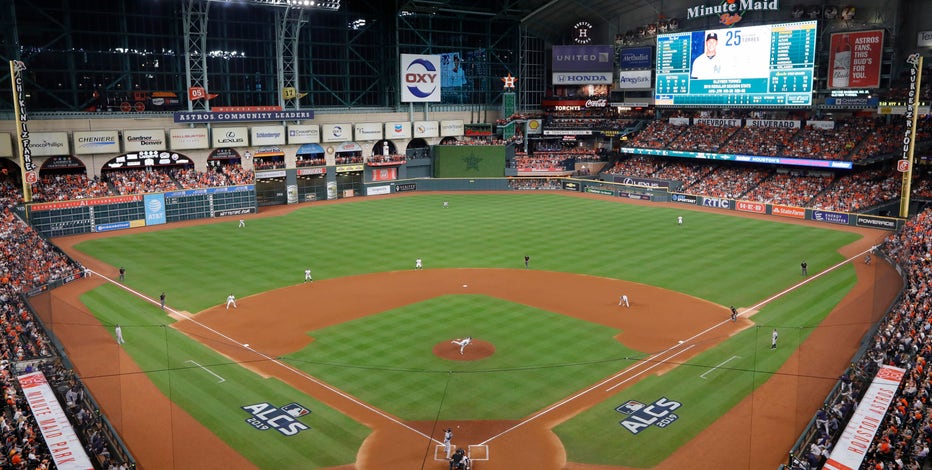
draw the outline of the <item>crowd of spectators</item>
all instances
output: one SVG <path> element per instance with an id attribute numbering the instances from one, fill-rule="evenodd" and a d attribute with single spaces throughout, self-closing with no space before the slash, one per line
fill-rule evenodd
<path id="1" fill-rule="evenodd" d="M 720 153 L 753 155 L 772 156 L 782 155 L 792 139 L 800 129 L 796 128 L 750 127 L 740 127 L 724 145 L 720 146 Z"/>
<path id="2" fill-rule="evenodd" d="M 743 196 L 745 200 L 762 202 L 780 205 L 803 207 L 810 206 L 810 202 L 829 187 L 834 179 L 832 173 L 816 172 L 812 173 L 801 171 L 777 171 Z"/>
<path id="3" fill-rule="evenodd" d="M 694 124 L 689 126 L 672 141 L 667 144 L 667 148 L 674 150 L 679 150 L 720 153 L 720 149 L 731 136 L 740 129 L 739 127 L 719 126 L 713 126 L 705 124 Z"/>
<path id="4" fill-rule="evenodd" d="M 756 187 L 770 175 L 772 170 L 756 167 L 734 166 L 718 165 L 714 170 L 703 177 L 684 187 L 686 193 L 699 194 L 710 197 L 740 199 L 752 189 Z"/>
<path id="5" fill-rule="evenodd" d="M 52 457 L 33 414 L 16 378 L 16 374 L 41 371 L 58 394 L 72 424 L 89 455 L 96 459 L 103 469 L 126 470 L 124 454 L 113 442 L 107 426 L 102 421 L 94 406 L 84 397 L 83 386 L 73 377 L 73 372 L 63 367 L 47 335 L 26 305 L 20 294 L 43 288 L 49 284 L 78 278 L 83 275 L 83 269 L 37 233 L 14 213 L 13 206 L 20 199 L 14 194 L 17 190 L 16 185 L 6 178 L 0 186 L 3 206 L 0 210 L 0 302 L 0 320 L 4 334 L 0 336 L 0 385 L 5 398 L 0 406 L 0 464 L 2 468 L 40 470 L 55 468 Z M 68 400 L 66 390 L 73 390 L 74 400 Z"/>
<path id="6" fill-rule="evenodd" d="M 572 154 L 549 154 L 545 153 L 538 156 L 517 157 L 512 161 L 512 165 L 517 169 L 518 173 L 536 173 L 540 172 L 559 173 L 571 172 L 575 170 L 576 157 Z"/>
<path id="7" fill-rule="evenodd" d="M 209 187 L 215 187 L 232 186 L 246 184 L 250 184 L 254 182 L 254 171 L 245 169 L 239 164 L 208 167 L 206 171 L 197 171 L 192 168 L 176 168 L 171 170 L 169 174 L 171 178 L 175 181 L 184 189 L 191 189 Z"/>
<path id="8" fill-rule="evenodd" d="M 900 267 L 905 283 L 902 295 L 880 323 L 865 354 L 856 360 L 840 379 L 837 385 L 813 420 L 814 425 L 804 435 L 804 445 L 790 462 L 790 470 L 805 470 L 817 468 L 823 464 L 861 397 L 880 366 L 890 365 L 906 369 L 906 374 L 864 457 L 860 470 L 919 470 L 927 463 L 932 439 L 932 409 L 928 406 L 932 395 L 932 369 L 928 364 L 932 357 L 932 244 L 932 209 L 927 209 L 906 222 L 902 228 L 885 239 L 879 250 Z"/>
<path id="9" fill-rule="evenodd" d="M 656 149 L 665 148 L 681 133 L 685 131 L 689 127 L 684 125 L 674 125 L 662 120 L 654 120 L 647 125 L 631 139 L 628 146 L 636 148 L 652 148 Z"/>
<path id="10" fill-rule="evenodd" d="M 296 167 L 307 167 L 322 166 L 326 166 L 326 160 L 321 153 L 321 156 L 298 155 L 296 157 Z"/>
<path id="11" fill-rule="evenodd" d="M 108 181 L 119 195 L 140 194 L 148 192 L 155 192 L 170 191 L 178 189 L 179 187 L 168 173 L 152 168 L 147 169 L 123 170 L 113 170 L 103 173 L 103 178 Z"/>
<path id="12" fill-rule="evenodd" d="M 283 157 L 276 157 L 262 158 L 256 157 L 253 162 L 253 167 L 257 170 L 280 169 L 285 169 L 286 165 Z"/>
<path id="13" fill-rule="evenodd" d="M 404 163 L 408 160 L 405 155 L 397 154 L 393 154 L 391 155 L 373 155 L 369 157 L 368 162 L 376 164 L 394 164 L 399 165 Z"/>
<path id="14" fill-rule="evenodd" d="M 96 176 L 92 179 L 88 178 L 86 174 L 58 174 L 49 176 L 43 176 L 38 183 L 31 185 L 32 199 L 36 202 L 69 200 L 102 197 L 110 194 L 110 190 L 107 184 Z"/>
<path id="15" fill-rule="evenodd" d="M 363 163 L 364 159 L 361 152 L 347 152 L 339 154 L 335 157 L 335 164 L 339 165 L 348 164 L 359 164 Z"/>
<path id="16" fill-rule="evenodd" d="M 557 190 L 562 189 L 562 179 L 558 178 L 510 178 L 508 181 L 509 188 L 515 190 Z"/>
<path id="17" fill-rule="evenodd" d="M 811 202 L 811 206 L 815 208 L 834 211 L 855 212 L 898 198 L 900 189 L 900 174 L 890 167 L 879 167 L 859 171 L 838 177 L 833 184 Z"/>

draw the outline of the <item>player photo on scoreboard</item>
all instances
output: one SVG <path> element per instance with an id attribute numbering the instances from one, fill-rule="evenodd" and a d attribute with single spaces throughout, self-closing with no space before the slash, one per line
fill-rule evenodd
<path id="1" fill-rule="evenodd" d="M 691 51 L 692 63 L 690 71 L 690 78 L 700 80 L 758 78 L 767 78 L 769 74 L 770 52 L 770 30 L 768 26 L 758 27 L 738 28 L 698 31 L 692 33 L 691 42 Z"/>

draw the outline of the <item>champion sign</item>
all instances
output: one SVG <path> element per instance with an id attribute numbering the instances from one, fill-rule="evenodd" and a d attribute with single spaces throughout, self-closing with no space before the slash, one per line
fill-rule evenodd
<path id="1" fill-rule="evenodd" d="M 423 55 L 401 54 L 401 62 L 402 102 L 441 102 L 440 88 L 441 90 L 440 55 Z"/>

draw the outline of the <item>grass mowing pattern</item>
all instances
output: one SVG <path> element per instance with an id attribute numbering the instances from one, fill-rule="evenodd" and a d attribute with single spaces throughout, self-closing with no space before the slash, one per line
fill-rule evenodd
<path id="1" fill-rule="evenodd" d="M 318 468 L 342 465 L 354 462 L 359 448 L 370 430 L 315 399 L 276 379 L 264 379 L 173 329 L 162 327 L 174 321 L 156 306 L 144 302 L 124 290 L 111 285 L 105 285 L 83 295 L 81 300 L 105 324 L 121 323 L 127 342 L 122 346 L 163 393 L 259 468 Z M 244 421 L 251 416 L 240 407 L 267 402 L 277 407 L 296 401 L 312 412 L 298 420 L 311 427 L 290 437 L 273 430 L 257 431 Z M 226 380 L 218 384 L 219 379 L 198 366 L 202 366 Z M 133 393 L 131 389 L 121 393 Z"/>
<path id="2" fill-rule="evenodd" d="M 693 438 L 772 376 L 792 354 L 796 352 L 815 326 L 826 316 L 857 282 L 854 268 L 850 265 L 822 277 L 776 300 L 755 315 L 756 326 L 745 330 L 661 376 L 650 376 L 616 395 L 616 399 L 604 402 L 553 428 L 566 447 L 568 461 L 647 468 L 655 466 L 676 449 Z M 662 397 L 682 403 L 682 407 L 674 411 L 680 418 L 665 428 L 649 426 L 635 435 L 619 424 L 628 416 L 613 409 L 631 399 L 649 404 Z M 777 328 L 780 335 L 777 350 L 770 350 L 772 328 Z M 604 431 L 608 436 L 602 439 L 590 439 L 593 429 Z M 728 436 L 739 441 L 743 437 Z"/>
<path id="3" fill-rule="evenodd" d="M 520 419 L 626 366 L 623 359 L 636 353 L 615 341 L 618 330 L 482 295 L 456 295 L 439 297 L 376 315 L 311 332 L 316 339 L 306 349 L 285 357 L 289 362 L 375 406 L 408 420 L 427 420 L 437 417 L 452 420 L 483 419 Z M 468 335 L 495 344 L 496 353 L 482 360 L 466 362 L 449 361 L 435 356 L 430 352 L 438 341 Z"/>
<path id="4" fill-rule="evenodd" d="M 127 267 L 127 284 L 155 298 L 164 289 L 173 307 L 194 312 L 221 303 L 232 290 L 240 297 L 302 282 L 304 268 L 312 267 L 316 279 L 413 268 L 414 258 L 423 257 L 427 269 L 438 267 L 498 267 L 523 268 L 523 255 L 531 255 L 531 268 L 628 279 L 690 294 L 722 304 L 750 305 L 800 281 L 799 264 L 805 258 L 813 274 L 842 260 L 836 249 L 855 240 L 858 235 L 821 228 L 734 217 L 724 214 L 622 204 L 609 200 L 591 200 L 555 194 L 520 193 L 505 195 L 479 194 L 431 195 L 352 201 L 342 204 L 305 207 L 284 217 L 252 219 L 246 229 L 237 229 L 235 219 L 209 225 L 136 233 L 85 242 L 77 248 L 112 265 Z M 850 287 L 843 282 L 828 292 L 805 288 L 766 308 L 754 321 L 790 326 L 813 327 Z M 399 400 L 399 409 L 414 416 L 431 416 L 438 406 L 436 384 L 447 381 L 429 373 L 398 374 L 390 369 L 369 369 L 359 375 L 383 387 L 390 380 L 408 380 L 431 391 L 424 410 L 404 395 L 405 384 L 381 394 L 378 400 Z M 659 460 L 674 446 L 695 435 L 688 423 L 697 412 L 695 430 L 709 424 L 751 389 L 738 387 L 721 404 L 688 405 L 682 418 L 659 439 L 672 444 L 645 453 L 644 462 Z M 572 461 L 598 462 L 620 458 L 613 449 L 586 450 L 585 437 L 600 428 L 585 426 L 559 428 Z M 659 379 L 650 379 L 632 389 L 646 403 L 675 390 L 691 397 L 684 382 L 674 382 L 670 372 Z M 490 409 L 509 410 L 504 403 L 494 403 L 497 396 L 531 394 L 532 380 L 507 381 L 509 390 L 480 390 Z M 783 334 L 784 347 L 755 366 L 761 380 L 778 368 L 792 351 Z M 462 416 L 464 406 L 454 397 L 444 397 L 443 412 L 451 416 Z M 316 364 L 322 374 L 351 375 L 360 368 L 337 372 L 338 364 Z M 627 433 L 617 423 L 622 417 L 613 415 L 611 421 L 604 417 L 597 423 Z M 562 358 L 548 358 L 542 349 L 540 361 L 557 365 Z M 158 356 L 158 352 L 134 350 L 133 357 Z M 253 451 L 251 442 L 236 447 L 245 454 Z M 223 426 L 210 422 L 210 427 L 223 436 Z M 441 337 L 463 336 L 462 329 Z M 769 332 L 758 339 L 769 346 Z M 366 348 L 379 347 L 369 336 Z M 684 226 L 675 223 L 678 215 L 685 216 Z M 776 309 L 784 301 L 797 307 Z M 635 448 L 640 450 L 646 439 L 637 439 Z M 297 352 L 292 359 L 310 363 Z M 449 209 L 440 207 L 443 200 L 450 201 Z M 456 381 L 468 374 L 456 372 Z M 476 404 L 462 399 L 472 409 Z M 575 419 L 563 426 L 575 426 Z"/>

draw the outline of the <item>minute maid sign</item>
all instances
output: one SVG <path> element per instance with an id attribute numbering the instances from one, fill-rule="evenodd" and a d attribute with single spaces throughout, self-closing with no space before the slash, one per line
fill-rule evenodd
<path id="1" fill-rule="evenodd" d="M 779 0 L 723 0 L 711 5 L 705 4 L 687 8 L 687 19 L 691 19 L 709 16 L 720 16 L 724 24 L 733 24 L 740 20 L 744 13 L 750 11 L 775 11 L 779 10 Z M 732 15 L 738 15 L 737 18 Z M 724 21 L 729 18 L 728 22 Z"/>

